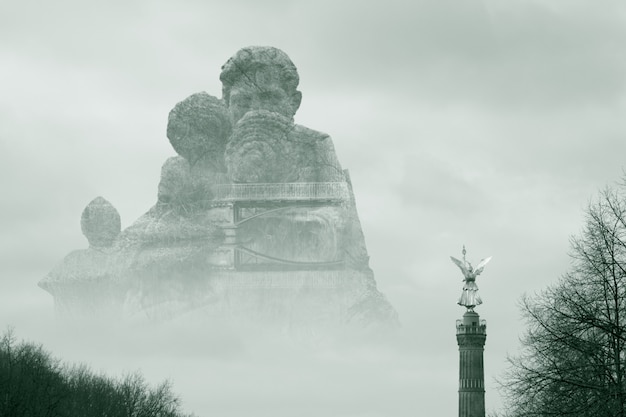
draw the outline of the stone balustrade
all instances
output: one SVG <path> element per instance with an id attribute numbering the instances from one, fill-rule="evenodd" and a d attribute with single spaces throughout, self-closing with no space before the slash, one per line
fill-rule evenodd
<path id="1" fill-rule="evenodd" d="M 322 200 L 327 201 L 343 201 L 349 199 L 349 192 L 347 182 L 315 182 L 313 183 L 257 183 L 235 184 L 220 184 L 213 187 L 214 201 L 318 201 Z"/>

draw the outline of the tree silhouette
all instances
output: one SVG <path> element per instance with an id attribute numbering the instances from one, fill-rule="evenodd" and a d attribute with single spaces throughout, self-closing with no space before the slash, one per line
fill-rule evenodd
<path id="1" fill-rule="evenodd" d="M 522 353 L 509 359 L 510 367 L 500 383 L 506 396 L 511 416 L 626 416 L 625 403 L 626 399 L 624 371 L 626 360 L 626 232 L 626 186 L 623 184 L 616 188 L 603 190 L 595 202 L 589 204 L 582 234 L 571 239 L 571 268 L 559 281 L 539 294 L 523 297 L 521 307 L 529 328 L 522 339 Z"/>
<path id="2" fill-rule="evenodd" d="M 171 390 L 171 384 L 167 381 L 152 388 L 139 372 L 129 374 L 118 380 L 107 376 L 93 373 L 86 365 L 70 366 L 62 365 L 60 361 L 51 357 L 40 345 L 24 342 L 17 342 L 13 330 L 9 328 L 0 339 L 0 416 L 23 417 L 92 417 L 193 417 L 182 413 L 179 399 Z"/>

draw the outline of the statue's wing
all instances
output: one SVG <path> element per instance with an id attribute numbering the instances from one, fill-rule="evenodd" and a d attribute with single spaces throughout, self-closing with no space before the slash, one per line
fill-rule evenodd
<path id="1" fill-rule="evenodd" d="M 490 261 L 492 257 L 491 256 L 487 258 L 481 260 L 477 266 L 475 272 L 476 275 L 478 275 L 483 271 L 486 264 Z"/>
<path id="2" fill-rule="evenodd" d="M 461 269 L 465 277 L 466 275 L 467 277 L 468 271 L 464 263 L 464 262 L 461 261 L 451 256 L 450 255 L 451 260 Z"/>

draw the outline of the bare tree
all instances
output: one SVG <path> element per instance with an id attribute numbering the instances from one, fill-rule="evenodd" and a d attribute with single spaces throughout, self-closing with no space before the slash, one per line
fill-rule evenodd
<path id="1" fill-rule="evenodd" d="M 522 353 L 509 359 L 510 369 L 500 382 L 513 416 L 619 416 L 626 417 L 625 367 L 626 363 L 626 230 L 626 187 L 623 185 L 615 189 L 605 189 L 596 201 L 590 204 L 586 212 L 585 226 L 580 236 L 571 239 L 572 267 L 559 281 L 539 294 L 523 297 L 521 304 L 528 328 L 522 339 Z"/>
<path id="2" fill-rule="evenodd" d="M 63 377 L 60 372 L 60 364 L 39 346 L 29 343 L 16 343 L 13 331 L 9 330 L 0 340 L 0 415 L 21 416 L 41 416 L 52 417 L 61 416 L 62 410 L 62 401 L 68 396 Z"/>

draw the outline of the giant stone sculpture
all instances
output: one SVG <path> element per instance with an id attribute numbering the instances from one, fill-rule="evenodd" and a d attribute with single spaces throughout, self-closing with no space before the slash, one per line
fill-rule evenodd
<path id="1" fill-rule="evenodd" d="M 284 51 L 271 47 L 248 47 L 240 50 L 222 66 L 223 96 L 221 100 L 203 92 L 192 95 L 175 106 L 168 118 L 167 136 L 178 155 L 168 159 L 163 166 L 155 205 L 121 233 L 117 211 L 100 196 L 84 210 L 82 226 L 91 248 L 71 253 L 38 284 L 53 295 L 57 311 L 64 316 L 113 316 L 145 321 L 236 318 L 305 327 L 352 324 L 359 326 L 396 325 L 397 313 L 377 289 L 357 213 L 348 171 L 342 170 L 329 135 L 295 124 L 293 118 L 301 102 L 297 69 Z"/>

